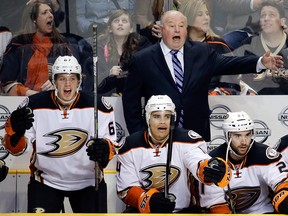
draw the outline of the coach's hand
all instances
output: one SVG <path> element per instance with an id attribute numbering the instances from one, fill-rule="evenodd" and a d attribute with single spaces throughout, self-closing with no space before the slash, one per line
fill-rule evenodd
<path id="1" fill-rule="evenodd" d="M 283 68 L 284 63 L 283 61 L 283 57 L 279 55 L 274 55 L 276 56 L 271 55 L 271 53 L 272 52 L 268 51 L 266 53 L 262 55 L 262 59 L 261 61 L 264 66 L 269 69 L 276 70 L 280 69 L 278 68 Z"/>

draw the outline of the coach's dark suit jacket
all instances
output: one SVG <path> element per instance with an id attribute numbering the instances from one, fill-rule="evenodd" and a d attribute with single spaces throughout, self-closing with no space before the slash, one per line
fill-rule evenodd
<path id="1" fill-rule="evenodd" d="M 209 123 L 210 110 L 208 102 L 208 87 L 212 76 L 222 74 L 256 73 L 256 66 L 259 57 L 254 56 L 234 57 L 226 57 L 215 52 L 210 46 L 205 43 L 195 42 L 186 42 L 184 46 L 184 76 L 183 91 L 181 95 L 178 90 L 167 65 L 159 43 L 140 51 L 133 56 L 131 65 L 122 97 L 124 113 L 127 128 L 130 134 L 143 129 L 147 128 L 146 123 L 142 116 L 141 103 L 140 99 L 143 95 L 146 101 L 153 95 L 165 94 L 171 97 L 176 106 L 177 112 L 177 123 L 180 110 L 184 109 L 184 128 L 193 130 L 203 136 L 206 141 L 210 141 L 210 121 Z"/>

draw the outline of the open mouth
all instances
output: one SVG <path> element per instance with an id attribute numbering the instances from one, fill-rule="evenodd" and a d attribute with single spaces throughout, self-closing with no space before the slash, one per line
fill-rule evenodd
<path id="1" fill-rule="evenodd" d="M 71 90 L 64 90 L 64 95 L 66 96 L 70 96 L 71 94 Z"/>
<path id="2" fill-rule="evenodd" d="M 173 41 L 180 41 L 181 37 L 179 36 L 175 36 L 171 39 L 173 39 Z"/>
<path id="3" fill-rule="evenodd" d="M 167 131 L 167 128 L 165 127 L 160 127 L 159 126 L 158 131 L 163 132 Z"/>
<path id="4" fill-rule="evenodd" d="M 48 20 L 47 25 L 52 28 L 54 24 L 54 21 L 52 20 L 50 21 L 49 22 Z"/>

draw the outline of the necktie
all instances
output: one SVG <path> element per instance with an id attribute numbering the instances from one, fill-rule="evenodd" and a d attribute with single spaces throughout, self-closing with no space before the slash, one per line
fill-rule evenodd
<path id="1" fill-rule="evenodd" d="M 172 56 L 172 60 L 173 66 L 175 77 L 175 81 L 178 89 L 180 93 L 182 93 L 183 81 L 184 77 L 184 73 L 182 69 L 181 63 L 177 57 L 178 50 L 171 50 L 170 52 Z M 184 113 L 182 109 L 181 108 L 180 114 L 178 126 L 180 127 L 184 127 L 183 126 L 184 118 L 183 120 Z"/>

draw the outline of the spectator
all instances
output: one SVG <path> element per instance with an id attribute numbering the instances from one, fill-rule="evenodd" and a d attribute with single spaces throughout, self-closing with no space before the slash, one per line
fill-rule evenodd
<path id="1" fill-rule="evenodd" d="M 230 49 L 223 39 L 214 33 L 210 26 L 210 13 L 208 9 L 208 6 L 204 0 L 187 0 L 181 3 L 179 10 L 181 12 L 187 17 L 188 31 L 188 39 L 193 41 L 197 41 L 207 43 L 217 52 L 221 54 L 231 53 Z M 209 88 L 209 95 L 228 94 L 236 94 L 240 91 L 235 87 L 233 89 L 233 84 L 224 83 L 220 83 L 220 76 L 214 76 L 211 81 Z M 230 86 L 229 91 L 227 90 Z"/>
<path id="2" fill-rule="evenodd" d="M 48 0 L 46 1 L 50 4 L 53 11 L 54 20 L 54 24 L 57 29 L 62 22 L 63 22 L 65 15 L 63 11 L 62 10 L 61 5 L 59 0 Z M 27 5 L 32 4 L 36 1 L 38 0 L 30 0 L 26 3 Z"/>
<path id="3" fill-rule="evenodd" d="M 64 197 L 68 197 L 72 208 L 73 212 L 78 213 L 107 213 L 107 190 L 105 181 L 103 177 L 103 170 L 107 165 L 114 153 L 108 149 L 113 149 L 113 143 L 116 139 L 114 113 L 112 107 L 102 98 L 98 98 L 98 116 L 99 126 L 98 131 L 99 139 L 91 138 L 95 135 L 94 108 L 94 98 L 90 95 L 84 93 L 79 90 L 82 79 L 81 68 L 76 58 L 72 56 L 59 56 L 52 67 L 52 82 L 55 87 L 55 89 L 30 96 L 24 100 L 17 110 L 12 112 L 5 125 L 5 129 L 6 133 L 3 138 L 3 144 L 10 153 L 15 156 L 21 155 L 28 148 L 32 148 L 31 162 L 30 167 L 31 174 L 30 181 L 28 185 L 28 213 L 59 213 L 63 205 Z M 95 174 L 93 161 L 97 161 L 100 167 L 99 182 L 99 186 L 97 191 L 95 191 Z"/>
<path id="4" fill-rule="evenodd" d="M 1 0 L 0 17 L 0 23 L 1 25 L 5 25 L 10 30 L 13 35 L 14 36 L 15 36 L 21 33 L 22 34 L 23 29 L 23 25 L 25 22 L 27 18 L 25 16 L 25 18 L 21 20 L 21 18 L 27 7 L 26 5 L 31 5 L 36 1 L 34 0 L 25 0 L 17 2 L 17 4 L 16 5 L 14 1 L 6 0 Z M 64 19 L 65 15 L 62 9 L 62 8 L 61 4 L 59 0 L 45 0 L 47 3 L 51 4 L 53 11 L 55 25 L 57 29 Z"/>
<path id="5" fill-rule="evenodd" d="M 98 93 L 110 96 L 111 94 L 118 95 L 122 93 L 124 84 L 127 76 L 127 71 L 129 64 L 130 59 L 132 55 L 136 50 L 146 46 L 150 45 L 150 42 L 133 31 L 133 23 L 128 11 L 123 9 L 120 9 L 113 12 L 109 18 L 108 23 L 108 27 L 107 32 L 99 37 L 99 47 L 98 52 L 99 60 L 98 64 L 99 72 L 98 81 L 100 84 L 98 88 Z"/>
<path id="6" fill-rule="evenodd" d="M 0 68 L 1 70 L 3 55 L 4 53 L 7 45 L 8 45 L 12 38 L 12 34 L 11 32 L 8 28 L 4 26 L 0 26 Z"/>
<path id="7" fill-rule="evenodd" d="M 211 44 L 215 44 L 215 48 L 221 53 L 225 53 L 230 52 L 230 50 L 223 40 L 219 36 L 214 33 L 210 26 L 210 13 L 207 6 L 205 1 L 203 0 L 198 1 L 194 0 L 188 1 L 190 0 L 186 0 L 180 5 L 179 10 L 184 15 L 187 17 L 188 33 L 188 39 L 194 41 L 207 42 Z"/>
<path id="8" fill-rule="evenodd" d="M 95 22 L 97 24 L 99 33 L 103 33 L 106 27 L 109 17 L 114 10 L 119 9 L 126 9 L 132 17 L 134 12 L 134 0 L 124 0 L 120 1 L 114 0 L 83 0 L 76 0 L 76 18 L 79 31 L 79 34 L 85 37 L 90 37 L 92 33 L 92 26 Z"/>
<path id="9" fill-rule="evenodd" d="M 176 115 L 175 106 L 171 99 L 166 95 L 153 95 L 148 101 L 145 108 L 148 128 L 146 131 L 140 131 L 127 137 L 123 146 L 118 152 L 117 173 L 117 189 L 118 195 L 128 207 L 125 211 L 126 213 L 130 212 L 151 213 L 169 213 L 173 212 L 184 213 L 196 213 L 197 209 L 190 205 L 191 194 L 190 194 L 188 174 L 191 172 L 194 177 L 204 183 L 209 185 L 214 183 L 219 186 L 224 187 L 229 181 L 229 172 L 224 161 L 216 158 L 210 158 L 207 153 L 207 147 L 205 142 L 201 136 L 192 130 L 187 130 L 180 128 L 171 129 L 175 118 L 171 117 Z M 210 211 L 214 213 L 230 213 L 229 206 L 225 205 L 220 208 L 216 208 Z M 171 163 L 167 160 L 169 148 L 171 146 Z M 165 166 L 171 166 L 168 172 Z M 169 193 L 167 193 L 167 187 L 169 187 Z M 170 173 L 166 178 L 165 174 Z M 212 164 L 216 165 L 211 168 Z"/>
<path id="10" fill-rule="evenodd" d="M 229 183 L 229 187 L 225 187 L 224 190 L 219 190 L 213 184 L 209 187 L 204 185 L 200 186 L 201 190 L 205 193 L 200 193 L 201 203 L 204 205 L 211 202 L 211 197 L 216 197 L 221 194 L 228 198 L 232 212 L 239 214 L 263 214 L 272 213 L 288 214 L 288 188 L 287 165 L 278 152 L 273 148 L 261 143 L 257 143 L 254 139 L 255 135 L 255 130 L 254 123 L 249 116 L 244 111 L 240 112 L 228 112 L 223 124 L 223 131 L 226 139 L 226 143 L 222 144 L 218 147 L 209 153 L 211 157 L 221 158 L 227 162 L 232 172 L 232 178 Z M 272 199 L 270 196 L 269 186 L 272 191 Z"/>
<path id="11" fill-rule="evenodd" d="M 50 5 L 45 2 L 47 1 L 40 0 L 28 5 L 30 8 L 30 18 L 33 23 L 35 28 L 34 33 L 30 33 L 24 34 L 14 37 L 8 46 L 3 58 L 3 63 L 1 71 L 1 80 L 5 93 L 9 95 L 28 96 L 41 91 L 45 91 L 53 89 L 53 85 L 49 79 L 49 65 L 52 65 L 56 58 L 60 55 L 69 55 L 73 54 L 77 59 L 86 60 L 81 62 L 84 74 L 88 77 L 92 75 L 92 48 L 87 46 L 85 47 L 81 47 L 73 42 L 70 43 L 70 38 L 63 37 L 56 29 L 54 23 L 54 19 Z M 92 90 L 92 87 L 87 86 L 85 81 L 83 81 L 82 88 Z M 89 60 L 91 64 L 88 64 Z"/>
<path id="12" fill-rule="evenodd" d="M 131 64 L 122 97 L 124 113 L 126 124 L 130 134 L 140 130 L 146 130 L 145 122 L 142 116 L 141 101 L 141 97 L 144 97 L 146 101 L 151 95 L 160 94 L 166 94 L 171 97 L 176 106 L 177 114 L 177 118 L 176 125 L 181 124 L 184 128 L 193 130 L 202 136 L 206 141 L 210 141 L 210 124 L 209 119 L 210 111 L 208 101 L 208 87 L 212 76 L 228 74 L 249 73 L 255 73 L 267 67 L 272 68 L 276 68 L 283 65 L 282 57 L 278 56 L 274 57 L 267 53 L 261 58 L 254 56 L 235 57 L 229 56 L 224 56 L 217 53 L 207 43 L 191 42 L 185 42 L 187 37 L 187 22 L 186 18 L 181 12 L 172 10 L 167 12 L 162 16 L 161 23 L 162 38 L 161 42 L 153 45 L 136 53 L 131 60 Z M 175 83 L 171 50 L 178 50 L 181 66 L 183 65 L 184 77 L 181 84 L 177 78 Z M 174 63 L 179 63 L 175 59 Z"/>
<path id="13" fill-rule="evenodd" d="M 3 55 L 5 51 L 7 45 L 8 45 L 12 38 L 12 34 L 10 30 L 6 27 L 4 26 L 0 26 L 0 71 L 1 72 L 2 63 L 3 59 Z M 0 95 L 4 94 L 3 93 L 3 91 L 1 85 L 1 79 L 0 82 Z M 1 77 L 1 73 L 0 73 L 0 77 Z"/>
<path id="14" fill-rule="evenodd" d="M 233 50 L 239 47 L 239 46 L 243 40 L 258 33 L 258 29 L 259 29 L 257 24 L 259 20 L 259 10 L 262 3 L 267 0 L 250 0 L 244 1 L 232 0 L 234 1 L 228 0 L 215 0 L 214 3 L 215 5 L 226 13 L 227 17 L 227 21 L 223 36 L 224 39 L 229 46 Z M 272 0 L 276 3 L 283 3 L 283 0 Z"/>
<path id="15" fill-rule="evenodd" d="M 272 1 L 268 1 L 262 4 L 259 10 L 260 16 L 260 24 L 261 30 L 260 35 L 251 37 L 245 40 L 239 48 L 234 51 L 235 55 L 263 55 L 264 52 L 270 51 L 272 55 L 282 55 L 285 53 L 281 53 L 288 47 L 287 35 L 284 30 L 286 23 L 285 12 L 283 6 Z M 259 94 L 274 94 L 273 90 L 280 87 L 278 81 L 281 81 L 281 72 L 278 77 L 278 71 L 268 69 L 264 72 L 256 75 L 252 74 L 241 75 L 241 80 L 242 80 Z M 286 94 L 288 91 L 288 89 L 286 89 Z"/>
<path id="16" fill-rule="evenodd" d="M 137 32 L 146 37 L 150 40 L 151 43 L 155 43 L 159 41 L 159 36 L 160 30 L 159 25 L 155 25 L 160 19 L 162 15 L 164 12 L 172 9 L 175 1 L 155 0 L 145 0 L 147 1 L 140 0 L 136 0 L 135 3 L 136 10 L 136 14 Z M 177 1 L 177 5 L 179 4 Z"/>

